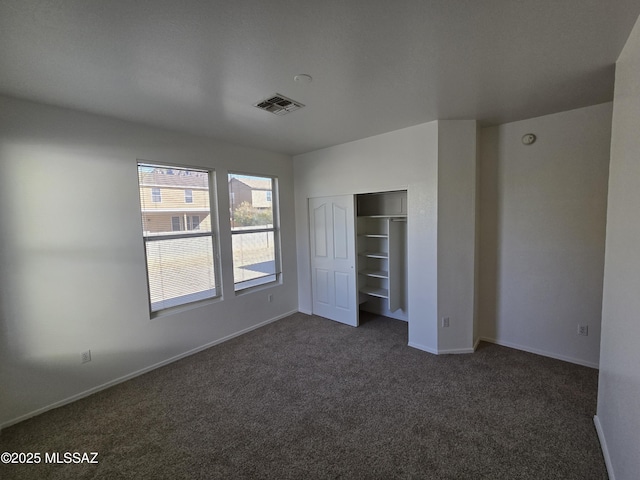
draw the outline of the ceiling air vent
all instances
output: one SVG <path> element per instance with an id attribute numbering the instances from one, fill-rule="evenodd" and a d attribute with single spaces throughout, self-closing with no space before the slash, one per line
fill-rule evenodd
<path id="1" fill-rule="evenodd" d="M 306 106 L 305 105 L 291 99 L 280 94 L 276 93 L 276 94 L 253 105 L 258 108 L 272 113 L 276 115 L 284 115 Z"/>

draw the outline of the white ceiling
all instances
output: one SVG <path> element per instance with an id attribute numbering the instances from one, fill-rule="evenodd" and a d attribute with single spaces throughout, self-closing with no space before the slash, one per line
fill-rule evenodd
<path id="1" fill-rule="evenodd" d="M 0 93 L 108 115 L 290 154 L 301 153 L 437 119 L 477 119 L 484 124 L 504 123 L 612 100 L 615 62 L 640 12 L 640 0 L 239 0 L 231 1 L 179 0 L 0 0 Z M 255 109 L 254 103 L 277 92 L 306 104 L 304 108 L 283 117 Z M 302 72 L 314 77 L 311 85 L 294 83 L 293 76 Z"/>

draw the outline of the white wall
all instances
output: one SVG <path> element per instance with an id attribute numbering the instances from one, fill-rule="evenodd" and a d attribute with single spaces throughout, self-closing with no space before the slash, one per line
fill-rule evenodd
<path id="1" fill-rule="evenodd" d="M 294 157 L 297 244 L 298 248 L 299 309 L 310 314 L 312 310 L 309 245 L 308 198 L 337 195 L 408 189 L 408 200 L 407 248 L 410 261 L 408 267 L 408 289 L 409 339 L 429 350 L 437 351 L 437 333 L 436 329 L 437 303 L 437 141 L 438 130 L 437 122 L 432 122 L 316 151 Z"/>
<path id="2" fill-rule="evenodd" d="M 0 348 L 0 425 L 7 425 L 19 419 L 73 397 L 297 310 L 297 277 L 295 251 L 293 172 L 290 157 L 147 127 L 121 121 L 0 97 Z M 278 176 L 280 189 L 283 284 L 235 297 L 233 290 L 230 235 L 221 236 L 224 299 L 153 319 L 148 314 L 144 248 L 142 243 L 136 163 L 137 159 L 216 168 L 222 211 L 228 208 L 226 194 L 226 169 Z M 91 348 L 92 362 L 80 365 L 80 352 Z M 267 303 L 267 294 L 273 294 L 273 303 Z M 229 223 L 222 215 L 221 224 Z"/>
<path id="3" fill-rule="evenodd" d="M 598 407 L 596 420 L 611 480 L 629 480 L 637 478 L 640 471 L 640 354 L 638 343 L 640 335 L 640 142 L 640 19 L 636 24 L 617 63 L 612 132 L 603 298 Z"/>
<path id="4" fill-rule="evenodd" d="M 474 345 L 474 306 L 475 266 L 476 204 L 476 121 L 438 121 L 438 312 L 439 324 L 438 345 L 439 353 L 472 353 Z M 443 328 L 441 320 L 445 317 L 449 318 L 449 328 Z"/>
<path id="5" fill-rule="evenodd" d="M 480 335 L 487 340 L 597 368 L 599 358 L 602 287 L 611 117 L 612 105 L 609 103 L 483 129 L 481 133 L 480 256 Z M 520 138 L 526 133 L 535 133 L 538 138 L 534 145 L 524 146 Z M 577 336 L 578 323 L 589 325 L 589 336 Z"/>
<path id="6" fill-rule="evenodd" d="M 404 189 L 408 189 L 408 216 L 407 233 L 409 345 L 434 353 L 472 351 L 474 281 L 476 121 L 441 121 L 420 125 L 294 157 L 296 196 L 296 222 L 298 246 L 299 303 L 301 311 L 311 312 L 311 295 L 307 199 L 313 197 Z M 450 316 L 451 327 L 443 329 L 438 325 L 439 314 Z"/>

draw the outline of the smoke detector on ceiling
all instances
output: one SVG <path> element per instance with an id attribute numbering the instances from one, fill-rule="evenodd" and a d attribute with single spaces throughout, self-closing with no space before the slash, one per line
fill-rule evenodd
<path id="1" fill-rule="evenodd" d="M 304 107 L 305 105 L 278 93 L 253 105 L 258 108 L 277 115 L 284 115 Z"/>

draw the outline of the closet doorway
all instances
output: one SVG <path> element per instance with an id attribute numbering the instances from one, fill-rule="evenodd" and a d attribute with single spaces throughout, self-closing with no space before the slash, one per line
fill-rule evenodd
<path id="1" fill-rule="evenodd" d="M 359 309 L 407 321 L 407 257 L 406 253 L 407 201 L 407 191 L 397 191 L 313 198 L 309 199 L 309 209 L 312 304 L 314 314 L 353 326 L 359 326 Z"/>

